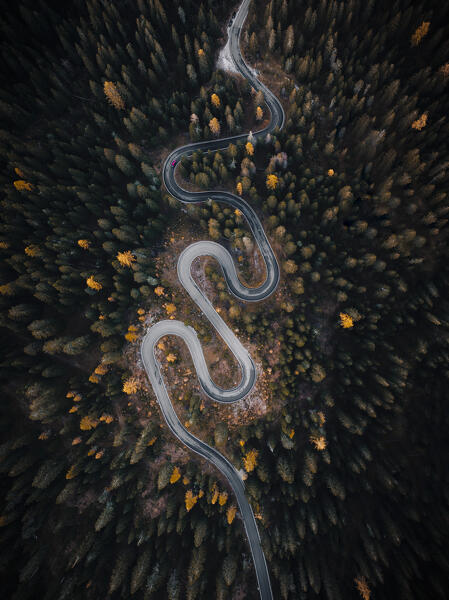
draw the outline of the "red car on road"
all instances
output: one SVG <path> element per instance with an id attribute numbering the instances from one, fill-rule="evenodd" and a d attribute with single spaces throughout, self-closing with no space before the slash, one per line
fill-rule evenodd
<path id="1" fill-rule="evenodd" d="M 173 167 L 175 166 L 177 161 L 175 160 L 173 160 L 171 164 L 172 168 Z"/>

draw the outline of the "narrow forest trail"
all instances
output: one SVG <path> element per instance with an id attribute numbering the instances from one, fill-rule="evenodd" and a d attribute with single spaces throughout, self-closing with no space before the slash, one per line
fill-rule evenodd
<path id="1" fill-rule="evenodd" d="M 252 553 L 261 600 L 269 600 L 273 598 L 268 570 L 253 512 L 245 494 L 244 484 L 236 468 L 221 454 L 188 431 L 179 420 L 168 395 L 155 352 L 159 339 L 167 335 L 174 335 L 183 339 L 189 348 L 201 387 L 210 398 L 220 403 L 231 403 L 242 399 L 250 392 L 255 383 L 257 375 L 254 363 L 249 353 L 232 331 L 215 310 L 209 300 L 195 282 L 191 274 L 191 265 L 196 258 L 202 256 L 213 256 L 221 266 L 229 291 L 242 301 L 253 302 L 264 300 L 274 292 L 277 287 L 280 275 L 278 263 L 259 219 L 252 207 L 244 199 L 225 191 L 213 191 L 194 193 L 185 190 L 178 185 L 175 178 L 176 165 L 183 156 L 189 156 L 196 150 L 208 151 L 227 148 L 230 143 L 245 139 L 249 135 L 245 134 L 192 144 L 175 149 L 167 158 L 163 167 L 163 179 L 168 192 L 183 203 L 214 201 L 225 203 L 241 211 L 245 217 L 253 234 L 265 263 L 267 275 L 265 280 L 258 288 L 248 288 L 240 282 L 231 254 L 222 245 L 209 241 L 201 241 L 190 245 L 181 254 L 178 261 L 177 271 L 180 282 L 233 353 L 240 366 L 242 376 L 240 383 L 236 387 L 226 390 L 216 385 L 211 378 L 206 363 L 201 344 L 194 329 L 177 320 L 162 320 L 149 329 L 142 342 L 141 357 L 166 422 L 173 434 L 189 448 L 214 464 L 227 479 L 235 494 Z M 283 127 L 285 116 L 282 107 L 276 96 L 257 79 L 254 72 L 244 61 L 240 51 L 240 33 L 248 12 L 250 0 L 244 0 L 228 29 L 231 56 L 237 70 L 257 90 L 262 90 L 272 117 L 268 126 L 253 134 L 254 138 L 263 137 L 275 129 Z"/>

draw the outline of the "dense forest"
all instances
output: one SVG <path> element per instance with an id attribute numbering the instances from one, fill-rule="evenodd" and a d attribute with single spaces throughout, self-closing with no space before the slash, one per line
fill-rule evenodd
<path id="1" fill-rule="evenodd" d="M 263 97 L 237 76 L 217 69 L 216 60 L 234 4 L 217 0 L 73 0 L 69 3 L 23 0 L 2 13 L 0 120 L 1 168 L 0 271 L 1 364 L 0 565 L 5 599 L 257 599 L 258 591 L 245 532 L 226 482 L 210 465 L 186 451 L 168 431 L 138 360 L 139 342 L 149 324 L 162 315 L 193 309 L 161 267 L 161 257 L 169 254 L 176 231 L 219 242 L 232 249 L 244 278 L 250 279 L 257 252 L 240 213 L 213 202 L 184 208 L 164 191 L 160 178 L 161 159 L 179 144 L 258 129 L 270 118 Z M 226 423 L 201 395 L 196 380 L 176 405 L 194 430 L 246 473 L 245 487 L 256 516 L 276 599 L 447 599 L 449 562 L 445 549 L 449 533 L 448 413 L 444 401 L 449 383 L 449 265 L 447 261 L 449 201 L 449 4 L 432 0 L 253 0 L 242 37 L 242 52 L 284 104 L 286 126 L 258 143 L 251 137 L 216 154 L 197 152 L 179 165 L 180 178 L 192 189 L 226 188 L 247 199 L 259 214 L 281 265 L 281 289 L 267 302 L 250 308 L 229 295 L 215 264 L 204 267 L 223 318 L 239 330 L 242 341 L 254 344 L 265 373 L 267 411 L 261 416 L 238 415 Z M 169 375 L 184 368 L 176 345 L 163 345 Z M 214 334 L 192 316 L 203 342 Z"/>

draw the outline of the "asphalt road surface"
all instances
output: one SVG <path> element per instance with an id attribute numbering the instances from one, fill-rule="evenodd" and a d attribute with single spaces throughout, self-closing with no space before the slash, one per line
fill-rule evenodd
<path id="1" fill-rule="evenodd" d="M 184 155 L 189 156 L 196 150 L 214 150 L 226 148 L 229 144 L 249 137 L 245 134 L 192 144 L 175 149 L 167 158 L 163 167 L 163 181 L 169 193 L 183 203 L 200 203 L 210 199 L 230 205 L 243 213 L 258 245 L 266 267 L 266 279 L 258 288 L 249 288 L 242 284 L 238 278 L 232 255 L 222 246 L 210 241 L 201 241 L 188 246 L 179 257 L 177 269 L 180 282 L 233 353 L 240 366 L 242 380 L 236 387 L 226 390 L 216 385 L 211 378 L 206 363 L 201 344 L 194 329 L 177 320 L 163 320 L 151 327 L 144 338 L 141 347 L 141 357 L 166 422 L 172 433 L 189 448 L 215 465 L 227 479 L 234 492 L 245 528 L 254 563 L 261 600 L 273 600 L 271 584 L 258 530 L 252 509 L 246 497 L 244 484 L 237 470 L 224 456 L 188 431 L 179 420 L 168 395 L 155 352 L 158 341 L 166 335 L 175 335 L 184 340 L 191 354 L 200 385 L 206 394 L 214 400 L 223 403 L 235 402 L 245 397 L 253 388 L 257 375 L 256 368 L 250 355 L 232 331 L 215 310 L 211 303 L 198 286 L 191 275 L 191 264 L 198 256 L 213 256 L 220 265 L 230 292 L 241 300 L 251 302 L 263 300 L 273 293 L 279 283 L 279 267 L 275 256 L 256 213 L 245 200 L 227 191 L 190 192 L 183 189 L 176 183 L 174 161 L 178 162 Z M 263 137 L 274 130 L 283 126 L 285 117 L 281 104 L 271 91 L 260 82 L 251 68 L 247 66 L 240 53 L 240 33 L 248 12 L 250 0 L 244 0 L 228 30 L 232 57 L 237 69 L 256 90 L 262 90 L 271 114 L 270 124 L 262 130 L 253 133 L 254 138 Z"/>

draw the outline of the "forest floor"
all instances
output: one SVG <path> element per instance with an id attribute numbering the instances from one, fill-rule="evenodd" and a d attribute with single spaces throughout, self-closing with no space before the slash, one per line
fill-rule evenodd
<path id="1" fill-rule="evenodd" d="M 258 377 L 255 387 L 248 396 L 232 405 L 223 405 L 214 402 L 201 390 L 190 354 L 185 344 L 173 335 L 160 340 L 158 355 L 168 392 L 180 420 L 194 435 L 215 446 L 214 433 L 217 423 L 225 423 L 229 431 L 228 442 L 219 447 L 221 451 L 240 469 L 240 450 L 238 428 L 269 414 L 280 414 L 282 407 L 279 403 L 273 404 L 269 387 L 280 377 L 279 359 L 280 353 L 280 342 L 275 338 L 258 345 L 246 331 L 241 319 L 232 319 L 229 314 L 229 295 L 220 269 L 213 259 L 205 257 L 197 259 L 193 265 L 193 276 L 224 320 L 228 323 L 250 353 L 257 367 Z M 164 292 L 156 304 L 152 300 L 152 308 L 143 324 L 142 335 L 151 324 L 165 318 L 174 318 L 194 327 L 200 338 L 212 379 L 223 388 L 234 387 L 240 380 L 240 368 L 232 353 L 201 313 L 179 282 L 177 275 L 177 262 L 180 254 L 187 246 L 206 237 L 200 225 L 183 212 L 166 236 L 165 248 L 157 259 L 157 269 Z M 149 411 L 142 406 L 140 411 L 144 419 L 158 411 L 156 400 L 146 381 L 146 375 L 138 357 L 140 339 L 130 347 L 130 351 L 136 358 L 129 363 L 136 365 L 133 375 L 139 379 L 151 398 Z M 244 278 L 247 284 L 256 285 L 265 278 L 265 268 L 257 246 L 245 253 L 246 273 L 257 273 L 248 279 Z M 250 313 L 260 314 L 285 299 L 285 286 L 280 285 L 278 291 L 262 304 L 241 304 L 241 314 Z M 278 257 L 281 250 L 275 239 L 272 246 Z M 270 323 L 271 330 L 281 329 L 280 323 Z M 264 369 L 262 365 L 262 356 L 269 366 Z M 173 445 L 177 447 L 178 443 L 173 437 Z"/>

